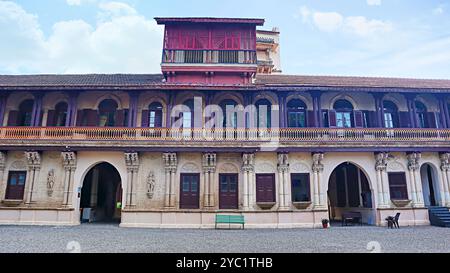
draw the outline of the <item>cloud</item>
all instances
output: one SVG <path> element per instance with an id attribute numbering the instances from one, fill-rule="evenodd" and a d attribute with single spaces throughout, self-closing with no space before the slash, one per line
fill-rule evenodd
<path id="1" fill-rule="evenodd" d="M 381 4 L 381 0 L 366 0 L 367 4 L 371 6 L 380 6 Z"/>
<path id="2" fill-rule="evenodd" d="M 94 26 L 82 20 L 61 21 L 54 24 L 51 33 L 46 37 L 40 27 L 37 16 L 28 13 L 18 4 L 11 2 L 0 1 L 0 30 L 0 40 L 9 42 L 0 44 L 0 73 L 14 74 L 31 73 L 156 73 L 160 71 L 159 67 L 163 33 L 153 20 L 149 20 L 128 5 L 117 2 L 104 3 L 99 6 L 99 18 Z"/>
<path id="3" fill-rule="evenodd" d="M 301 18 L 303 23 L 310 23 L 321 31 L 330 32 L 340 31 L 344 33 L 352 34 L 363 37 L 364 36 L 376 35 L 376 34 L 389 32 L 393 30 L 393 26 L 390 22 L 381 20 L 369 19 L 363 16 L 350 16 L 346 17 L 337 12 L 326 12 L 314 11 L 304 6 L 300 8 L 297 18 Z"/>
<path id="4" fill-rule="evenodd" d="M 334 12 L 316 12 L 312 14 L 314 24 L 320 29 L 320 30 L 329 32 L 334 31 L 340 28 L 342 25 L 344 19 L 343 16 L 338 13 Z"/>
<path id="5" fill-rule="evenodd" d="M 96 2 L 96 0 L 66 0 L 66 3 L 71 6 L 80 6 L 84 4 L 91 4 Z"/>
<path id="6" fill-rule="evenodd" d="M 432 10 L 434 11 L 432 11 L 434 15 L 440 15 L 444 13 L 444 8 L 442 5 L 434 9 Z"/>

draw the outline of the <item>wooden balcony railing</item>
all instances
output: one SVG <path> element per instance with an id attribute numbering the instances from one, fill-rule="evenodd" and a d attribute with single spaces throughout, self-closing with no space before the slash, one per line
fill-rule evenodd
<path id="1" fill-rule="evenodd" d="M 256 64 L 257 60 L 255 50 L 178 50 L 165 49 L 163 52 L 163 57 L 162 62 L 166 64 L 168 63 L 173 64 Z"/>
<path id="2" fill-rule="evenodd" d="M 138 141 L 183 141 L 202 142 L 206 141 L 235 142 L 247 141 L 252 142 L 298 142 L 337 143 L 354 142 L 371 144 L 391 142 L 412 142 L 417 143 L 440 142 L 450 144 L 450 129 L 394 129 L 366 128 L 362 129 L 350 128 L 343 129 L 331 128 L 288 128 L 260 130 L 256 129 L 178 129 L 156 128 L 127 128 L 105 127 L 0 127 L 0 140 L 49 140 L 72 141 L 119 141 L 123 140 Z"/>

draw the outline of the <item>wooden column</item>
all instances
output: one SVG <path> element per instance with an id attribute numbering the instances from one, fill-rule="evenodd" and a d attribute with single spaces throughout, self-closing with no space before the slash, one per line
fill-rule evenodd
<path id="1" fill-rule="evenodd" d="M 32 126 L 36 127 L 41 126 L 41 120 L 42 102 L 44 94 L 42 93 L 37 93 L 35 94 L 34 95 L 34 102 L 33 106 L 31 122 L 31 126 Z"/>

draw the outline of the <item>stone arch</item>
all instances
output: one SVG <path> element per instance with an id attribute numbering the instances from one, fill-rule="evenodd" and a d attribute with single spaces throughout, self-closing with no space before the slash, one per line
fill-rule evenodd
<path id="1" fill-rule="evenodd" d="M 223 163 L 219 164 L 218 168 L 218 173 L 239 173 L 239 168 L 236 164 L 229 162 L 225 162 L 227 163 Z"/>
<path id="2" fill-rule="evenodd" d="M 369 185 L 371 191 L 375 191 L 374 184 L 376 181 L 372 181 L 371 176 L 370 176 L 368 171 L 360 164 L 359 164 L 352 160 L 341 160 L 336 162 L 331 166 L 330 166 L 329 170 L 331 170 L 331 172 L 329 172 L 328 177 L 324 177 L 324 181 L 325 179 L 327 186 L 326 184 L 325 193 L 328 189 L 328 183 L 331 175 L 334 170 L 340 165 L 344 163 L 347 163 L 352 164 L 359 168 L 364 174 L 367 178 Z"/>
<path id="3" fill-rule="evenodd" d="M 257 101 L 261 99 L 265 99 L 269 100 L 272 105 L 279 105 L 278 98 L 273 92 L 265 91 L 264 91 L 259 93 L 254 97 L 253 104 L 255 105 Z"/>
<path id="4" fill-rule="evenodd" d="M 261 164 L 256 164 L 255 168 L 255 172 L 258 173 L 276 173 L 276 169 L 275 165 L 270 162 L 266 162 L 268 161 L 264 162 L 259 163 Z"/>
<path id="5" fill-rule="evenodd" d="M 426 106 L 428 112 L 439 112 L 439 108 L 437 100 L 433 97 L 422 94 L 416 97 L 416 101 L 418 101 L 422 103 Z"/>
<path id="6" fill-rule="evenodd" d="M 120 97 L 114 94 L 107 94 L 100 96 L 96 101 L 96 102 L 94 105 L 94 109 L 97 110 L 98 110 L 99 106 L 100 105 L 102 101 L 109 99 L 113 100 L 117 103 L 118 107 L 117 110 L 121 110 L 124 109 Z"/>
<path id="7" fill-rule="evenodd" d="M 230 99 L 236 102 L 237 105 L 241 105 L 245 106 L 244 104 L 244 100 L 242 95 L 238 93 L 234 92 L 228 92 L 226 93 L 219 93 L 214 96 L 212 100 L 212 104 L 214 104 L 219 105 L 221 102 L 225 100 Z"/>
<path id="8" fill-rule="evenodd" d="M 24 92 L 26 93 L 15 93 L 11 94 L 8 98 L 8 102 L 6 105 L 6 110 L 8 111 L 15 110 L 19 110 L 19 107 L 22 103 L 23 102 L 27 100 L 35 100 L 34 96 L 30 93 L 28 92 Z"/>
<path id="9" fill-rule="evenodd" d="M 346 94 L 339 94 L 335 96 L 330 100 L 329 109 L 333 109 L 333 107 L 336 101 L 341 99 L 346 100 L 352 104 L 354 110 L 359 110 L 358 104 L 356 102 L 350 95 Z"/>
<path id="10" fill-rule="evenodd" d="M 187 162 L 180 168 L 180 172 L 183 173 L 200 173 L 200 167 L 196 164 L 192 162 Z"/>
<path id="11" fill-rule="evenodd" d="M 442 205 L 442 202 L 445 198 L 443 194 L 443 188 L 440 187 L 441 184 L 440 181 L 442 178 L 440 175 L 439 169 L 433 162 L 429 161 L 421 162 L 419 169 L 422 187 L 423 198 L 425 206 L 433 206 Z M 431 181 L 429 181 L 430 177 L 428 176 L 428 172 L 427 167 L 429 166 L 431 170 Z"/>
<path id="12" fill-rule="evenodd" d="M 298 99 L 302 101 L 306 104 L 307 108 L 307 109 L 311 110 L 313 109 L 313 105 L 312 100 L 303 94 L 300 94 L 292 92 L 291 94 L 290 92 L 286 98 L 286 106 L 291 100 Z"/>

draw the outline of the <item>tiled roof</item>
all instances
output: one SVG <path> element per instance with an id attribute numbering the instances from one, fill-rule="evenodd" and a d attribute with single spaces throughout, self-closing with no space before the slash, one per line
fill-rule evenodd
<path id="1" fill-rule="evenodd" d="M 357 77 L 327 76 L 307 76 L 285 75 L 257 75 L 255 85 L 213 85 L 164 83 L 162 74 L 91 74 L 69 75 L 0 75 L 0 89 L 6 90 L 9 89 L 54 89 L 58 88 L 65 89 L 110 89 L 108 88 L 138 89 L 146 87 L 151 89 L 156 88 L 163 89 L 172 88 L 194 88 L 203 89 L 224 87 L 225 88 L 242 89 L 267 88 L 281 88 L 285 87 L 289 88 L 302 87 L 331 87 L 370 88 L 441 89 L 450 90 L 450 80 L 417 79 L 395 78 Z"/>
<path id="2" fill-rule="evenodd" d="M 252 24 L 256 25 L 261 26 L 263 25 L 265 21 L 264 19 L 254 18 L 225 18 L 203 17 L 155 17 L 157 18 L 153 18 L 157 21 L 158 24 L 177 23 L 187 23 L 185 22 L 192 23 L 231 23 L 248 24 Z"/>
<path id="3" fill-rule="evenodd" d="M 67 87 L 98 86 L 134 86 L 154 84 L 161 84 L 163 80 L 163 74 L 95 74 L 73 75 L 55 75 L 0 75 L 0 87 L 4 86 L 11 87 L 29 87 L 62 86 Z"/>
<path id="4" fill-rule="evenodd" d="M 411 88 L 434 89 L 450 89 L 450 80 L 419 79 L 403 78 L 392 78 L 370 77 L 360 77 L 338 76 L 314 76 L 292 75 L 257 75 L 256 85 L 271 86 L 298 86 L 335 87 L 355 87 L 378 88 Z"/>

